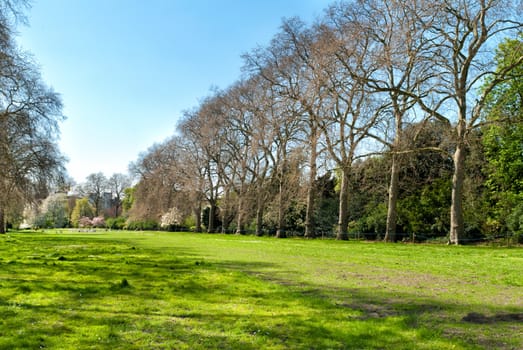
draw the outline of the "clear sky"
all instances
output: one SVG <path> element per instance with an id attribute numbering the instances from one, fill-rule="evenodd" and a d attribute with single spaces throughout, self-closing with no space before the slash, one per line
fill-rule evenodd
<path id="1" fill-rule="evenodd" d="M 196 107 L 201 99 L 208 95 L 211 87 L 226 88 L 240 77 L 242 62 L 240 55 L 260 45 L 266 45 L 278 30 L 283 18 L 298 16 L 309 23 L 320 16 L 329 4 L 327 0 L 53 0 L 35 0 L 27 14 L 29 26 L 19 28 L 18 44 L 32 53 L 40 66 L 44 81 L 62 95 L 67 120 L 61 124 L 60 150 L 70 159 L 67 165 L 69 174 L 78 182 L 83 182 L 88 174 L 102 171 L 107 177 L 117 172 L 126 173 L 129 164 L 156 142 L 160 142 L 174 134 L 177 120 L 183 111 Z"/>

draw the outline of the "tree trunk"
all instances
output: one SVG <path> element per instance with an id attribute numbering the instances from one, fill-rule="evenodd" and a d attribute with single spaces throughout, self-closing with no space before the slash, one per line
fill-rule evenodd
<path id="1" fill-rule="evenodd" d="M 343 168 L 342 171 L 342 179 L 339 197 L 339 215 L 338 222 L 337 233 L 336 240 L 348 240 L 348 205 L 350 173 L 350 168 Z"/>
<path id="2" fill-rule="evenodd" d="M 400 169 L 397 154 L 393 154 L 392 157 L 391 174 L 388 197 L 388 204 L 386 226 L 386 232 L 384 240 L 387 242 L 395 242 L 396 240 L 397 207 L 397 203 L 399 187 L 399 173 Z"/>
<path id="3" fill-rule="evenodd" d="M 196 232 L 201 233 L 202 231 L 202 226 L 201 207 L 201 203 L 195 208 L 194 209 L 194 213 L 196 221 Z"/>
<path id="4" fill-rule="evenodd" d="M 312 133 L 311 140 L 310 168 L 309 181 L 307 193 L 306 213 L 305 224 L 305 231 L 304 236 L 308 238 L 314 238 L 315 236 L 313 218 L 315 207 L 315 184 L 317 173 L 317 167 L 316 163 L 317 155 L 317 147 L 316 132 Z"/>
<path id="5" fill-rule="evenodd" d="M 460 135 L 460 139 L 457 144 L 453 159 L 454 165 L 454 172 L 452 180 L 451 211 L 451 216 L 449 240 L 449 244 L 453 244 L 458 245 L 460 242 L 460 238 L 464 232 L 464 223 L 462 202 L 463 194 L 463 187 L 465 167 L 465 145 Z"/>
<path id="6" fill-rule="evenodd" d="M 243 201 L 242 199 L 243 193 L 239 193 L 241 194 L 238 197 L 238 208 L 237 206 L 238 211 L 237 216 L 237 223 L 236 234 L 239 235 L 243 234 Z"/>
<path id="7" fill-rule="evenodd" d="M 263 226 L 263 202 L 262 204 L 259 200 L 256 212 L 256 236 L 262 236 L 263 234 L 262 228 Z"/>
<path id="8" fill-rule="evenodd" d="M 5 234 L 6 232 L 5 212 L 3 208 L 0 208 L 0 234 Z"/>
<path id="9" fill-rule="evenodd" d="M 283 192 L 283 182 L 284 181 L 280 180 L 279 188 L 278 209 L 278 225 L 276 234 L 276 238 L 286 238 L 286 234 L 284 226 L 284 213 Z"/>
<path id="10" fill-rule="evenodd" d="M 213 203 L 210 204 L 208 223 L 208 227 L 207 232 L 210 233 L 214 233 L 215 228 L 214 225 L 214 218 L 216 209 L 216 205 Z"/>
<path id="11" fill-rule="evenodd" d="M 229 190 L 228 188 L 225 192 L 225 203 L 222 203 L 221 209 L 220 211 L 222 214 L 222 218 L 221 233 L 224 234 L 226 233 L 226 229 L 227 219 L 229 204 L 229 199 L 230 195 Z"/>

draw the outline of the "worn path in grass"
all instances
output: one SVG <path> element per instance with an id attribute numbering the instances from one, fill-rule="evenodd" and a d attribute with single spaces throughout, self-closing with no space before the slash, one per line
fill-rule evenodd
<path id="1" fill-rule="evenodd" d="M 77 349 L 94 348 L 131 349 L 490 349 L 523 349 L 523 250 L 519 248 L 461 247 L 414 245 L 265 238 L 238 236 L 143 232 L 122 232 L 84 233 L 55 231 L 47 234 L 18 233 L 0 236 L 0 349 L 31 349 L 44 348 Z"/>

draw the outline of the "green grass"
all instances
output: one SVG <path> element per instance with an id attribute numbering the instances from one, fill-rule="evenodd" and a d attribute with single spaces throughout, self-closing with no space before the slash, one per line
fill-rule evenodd
<path id="1" fill-rule="evenodd" d="M 56 233 L 14 233 L 0 236 L 0 349 L 34 349 L 45 348 L 68 349 L 441 349 L 523 349 L 523 250 L 519 248 L 458 247 L 287 239 L 261 238 L 241 236 L 140 232 Z"/>

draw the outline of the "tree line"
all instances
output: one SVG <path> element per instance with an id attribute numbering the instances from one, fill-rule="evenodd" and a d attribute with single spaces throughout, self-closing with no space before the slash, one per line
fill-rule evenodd
<path id="1" fill-rule="evenodd" d="M 184 112 L 173 137 L 152 146 L 129 166 L 137 184 L 131 188 L 129 180 L 118 173 L 109 180 L 94 172 L 79 189 L 80 200 L 73 203 L 65 194 L 70 186 L 57 144 L 59 122 L 63 119 L 61 97 L 44 83 L 30 55 L 15 45 L 15 25 L 23 21 L 27 0 L 2 0 L 0 4 L 0 232 L 5 232 L 7 224 L 21 223 L 29 203 L 38 204 L 32 220 L 51 227 L 99 223 L 102 216 L 114 218 L 122 228 L 188 228 L 198 231 L 286 235 L 331 236 L 345 240 L 351 235 L 395 241 L 401 239 L 443 238 L 454 244 L 470 239 L 509 234 L 523 236 L 523 184 L 521 92 L 523 71 L 521 2 L 492 0 L 414 0 L 402 1 L 358 0 L 333 3 L 314 23 L 308 24 L 297 18 L 286 19 L 268 45 L 257 47 L 244 55 L 243 75 L 226 89 L 215 89 L 195 107 Z M 67 211 L 67 217 L 54 214 L 56 207 Z M 112 180 L 123 186 L 113 191 Z"/>
<path id="2" fill-rule="evenodd" d="M 519 3 L 511 1 L 483 0 L 398 1 L 363 0 L 333 3 L 314 24 L 306 24 L 298 18 L 285 19 L 269 45 L 257 47 L 244 55 L 243 75 L 226 89 L 215 89 L 194 108 L 183 113 L 175 135 L 153 146 L 130 166 L 137 179 L 129 221 L 146 220 L 193 227 L 196 231 L 251 232 L 259 235 L 269 232 L 281 238 L 291 233 L 311 237 L 334 234 L 337 239 L 347 239 L 351 233 L 373 234 L 389 241 L 397 241 L 404 233 L 448 237 L 449 243 L 457 244 L 468 237 L 521 231 L 521 186 L 511 186 L 521 182 L 521 120 L 522 26 Z M 506 149 L 509 138 L 514 149 Z M 511 216 L 520 224 L 509 224 Z"/>

